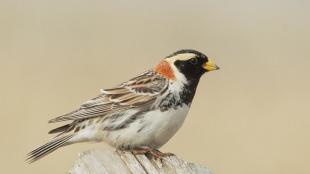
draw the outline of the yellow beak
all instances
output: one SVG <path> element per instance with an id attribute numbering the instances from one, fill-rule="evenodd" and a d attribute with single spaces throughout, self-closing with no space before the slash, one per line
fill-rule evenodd
<path id="1" fill-rule="evenodd" d="M 209 58 L 208 62 L 206 62 L 203 66 L 203 68 L 207 71 L 219 70 L 220 68 L 210 59 Z"/>

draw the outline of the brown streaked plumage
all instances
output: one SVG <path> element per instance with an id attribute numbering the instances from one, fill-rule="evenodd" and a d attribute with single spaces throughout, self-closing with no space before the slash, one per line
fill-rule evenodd
<path id="1" fill-rule="evenodd" d="M 76 120 L 87 119 L 100 116 L 104 116 L 116 111 L 121 112 L 128 109 L 135 107 L 139 107 L 143 106 L 147 104 L 152 104 L 158 95 L 165 91 L 168 87 L 167 80 L 157 73 L 152 71 L 147 71 L 141 75 L 128 81 L 128 82 L 123 83 L 117 87 L 104 90 L 102 90 L 102 94 L 97 97 L 82 104 L 80 108 L 75 111 L 69 113 L 50 120 L 49 123 L 61 122 L 62 121 Z"/>

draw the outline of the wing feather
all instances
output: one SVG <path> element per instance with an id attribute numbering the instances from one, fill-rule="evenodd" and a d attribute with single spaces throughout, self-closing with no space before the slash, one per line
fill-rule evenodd
<path id="1" fill-rule="evenodd" d="M 154 103 L 158 95 L 159 95 L 166 91 L 169 83 L 167 79 L 164 78 L 160 75 L 152 71 L 148 71 L 143 74 L 132 79 L 127 82 L 123 83 L 115 88 L 108 89 L 102 90 L 102 94 L 97 97 L 82 104 L 79 109 L 64 115 L 60 116 L 49 121 L 51 123 L 63 121 L 88 119 L 95 117 L 104 116 L 116 112 L 121 112 L 131 108 L 141 107 L 150 104 Z"/>

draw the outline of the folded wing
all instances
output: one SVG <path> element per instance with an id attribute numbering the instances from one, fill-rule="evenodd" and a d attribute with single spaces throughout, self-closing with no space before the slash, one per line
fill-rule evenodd
<path id="1" fill-rule="evenodd" d="M 49 121 L 49 123 L 52 123 L 64 121 L 74 121 L 83 120 L 96 117 L 104 116 L 115 113 L 124 111 L 131 108 L 145 107 L 153 104 L 159 95 L 163 93 L 167 90 L 169 84 L 168 80 L 164 78 L 156 73 L 152 71 L 148 71 L 114 88 L 102 90 L 102 92 L 99 96 L 88 101 L 82 104 L 79 109 L 64 115 L 60 116 Z"/>

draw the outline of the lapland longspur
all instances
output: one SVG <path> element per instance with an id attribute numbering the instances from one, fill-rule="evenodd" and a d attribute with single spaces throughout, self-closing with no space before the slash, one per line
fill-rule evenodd
<path id="1" fill-rule="evenodd" d="M 117 149 L 128 150 L 137 153 L 150 153 L 156 156 L 161 156 L 165 154 L 157 150 L 167 142 L 177 131 L 183 123 L 191 105 L 197 86 L 202 75 L 207 72 L 219 69 L 208 57 L 200 52 L 193 50 L 180 50 L 163 59 L 154 68 L 143 73 L 113 88 L 101 90 L 100 95 L 82 104 L 77 110 L 50 120 L 49 123 L 63 122 L 67 121 L 70 122 L 49 132 L 50 134 L 59 133 L 56 137 L 44 145 L 32 151 L 28 155 L 28 162 L 33 162 L 43 157 L 61 147 L 80 142 L 97 142 L 104 141 Z"/>

